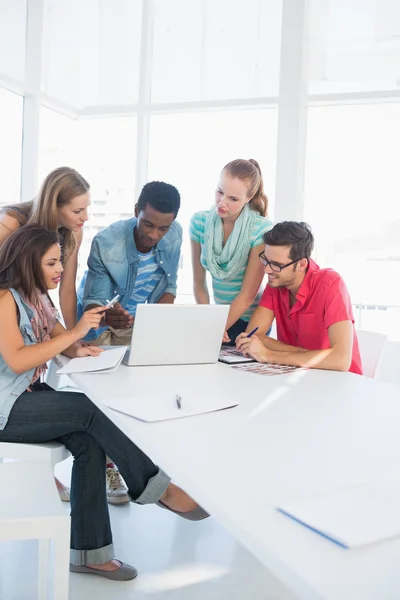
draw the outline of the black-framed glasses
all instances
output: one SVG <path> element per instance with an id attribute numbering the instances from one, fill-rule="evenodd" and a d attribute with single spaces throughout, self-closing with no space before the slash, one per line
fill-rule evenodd
<path id="1" fill-rule="evenodd" d="M 264 267 L 270 267 L 272 271 L 276 272 L 280 272 L 284 269 L 298 262 L 300 259 L 295 260 L 288 263 L 284 265 L 280 265 L 274 262 L 269 261 L 266 257 L 263 251 L 259 255 L 259 257 Z"/>

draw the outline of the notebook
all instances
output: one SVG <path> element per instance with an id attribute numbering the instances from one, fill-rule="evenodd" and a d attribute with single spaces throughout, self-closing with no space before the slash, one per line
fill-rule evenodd
<path id="1" fill-rule="evenodd" d="M 308 499 L 281 505 L 277 510 L 302 525 L 344 548 L 355 548 L 374 543 L 387 539 L 400 536 L 400 483 L 380 482 L 382 483 L 367 483 L 329 493 L 318 494 Z"/>
<path id="2" fill-rule="evenodd" d="M 219 356 L 219 361 L 228 364 L 232 364 L 251 363 L 256 361 L 251 357 L 245 357 L 241 352 L 237 350 L 233 347 L 226 346 L 222 346 Z"/>
<path id="3" fill-rule="evenodd" d="M 120 365 L 128 347 L 124 346 L 120 346 L 115 348 L 106 348 L 98 356 L 80 357 L 72 359 L 63 367 L 57 370 L 57 374 L 64 374 L 90 372 L 97 372 L 108 373 L 116 371 Z"/>

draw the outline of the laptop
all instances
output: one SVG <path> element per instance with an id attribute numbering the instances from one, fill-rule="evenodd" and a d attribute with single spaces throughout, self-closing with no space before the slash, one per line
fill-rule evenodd
<path id="1" fill-rule="evenodd" d="M 198 364 L 217 363 L 229 311 L 229 305 L 138 304 L 133 329 L 131 344 L 127 351 L 123 361 L 128 366 L 172 365 Z"/>

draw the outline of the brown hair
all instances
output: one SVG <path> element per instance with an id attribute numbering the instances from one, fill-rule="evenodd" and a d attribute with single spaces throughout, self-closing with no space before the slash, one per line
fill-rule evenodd
<path id="1" fill-rule="evenodd" d="M 64 260 L 68 258 L 75 246 L 75 237 L 72 231 L 62 227 L 58 230 L 58 216 L 57 209 L 69 204 L 74 197 L 81 195 L 89 191 L 90 187 L 88 182 L 74 169 L 67 167 L 59 167 L 47 175 L 37 195 L 33 201 L 32 210 L 28 221 L 29 225 L 33 223 L 41 225 L 45 228 L 59 233 L 63 242 L 63 250 Z"/>
<path id="2" fill-rule="evenodd" d="M 249 204 L 250 208 L 257 212 L 262 216 L 267 216 L 268 204 L 268 199 L 264 192 L 264 187 L 262 175 L 260 167 L 257 161 L 253 159 L 235 159 L 227 164 L 226 166 L 222 169 L 232 177 L 247 183 L 248 187 L 248 197 L 251 198 Z"/>
<path id="3" fill-rule="evenodd" d="M 263 234 L 263 240 L 266 245 L 273 246 L 285 246 L 290 247 L 289 257 L 293 260 L 310 259 L 314 245 L 314 237 L 310 226 L 307 222 L 286 221 L 277 223 L 271 230 Z"/>
<path id="4" fill-rule="evenodd" d="M 37 289 L 42 293 L 47 293 L 47 289 L 42 272 L 41 261 L 45 253 L 55 244 L 60 244 L 57 232 L 49 230 L 36 224 L 22 226 L 8 237 L 0 249 L 0 289 L 7 289 L 14 288 L 28 300 L 35 303 L 37 299 Z"/>

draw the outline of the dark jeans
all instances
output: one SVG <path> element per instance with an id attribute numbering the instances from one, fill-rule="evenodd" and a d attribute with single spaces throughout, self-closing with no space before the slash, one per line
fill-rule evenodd
<path id="1" fill-rule="evenodd" d="M 32 392 L 23 392 L 14 405 L 5 429 L 0 432 L 0 441 L 5 442 L 36 443 L 46 442 L 55 440 L 61 443 L 70 451 L 74 458 L 71 487 L 71 562 L 76 565 L 95 564 L 104 563 L 114 558 L 114 553 L 106 493 L 105 470 L 105 454 L 118 464 L 120 471 L 126 482 L 132 500 L 138 504 L 156 503 L 169 485 L 170 479 L 91 402 L 84 394 L 72 392 L 57 392 L 45 384 L 34 384 Z"/>
<path id="2" fill-rule="evenodd" d="M 235 341 L 238 335 L 244 332 L 246 329 L 249 323 L 248 322 L 241 319 L 238 319 L 229 329 L 227 333 L 230 339 L 230 342 L 224 345 L 231 346 L 236 346 Z M 266 335 L 270 336 L 271 328 L 267 331 Z"/>

